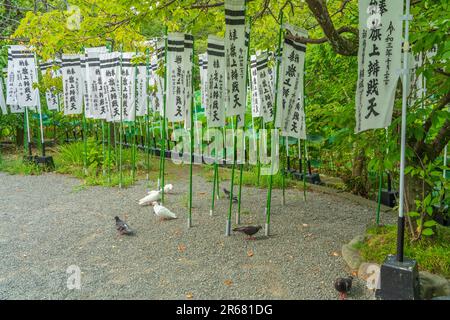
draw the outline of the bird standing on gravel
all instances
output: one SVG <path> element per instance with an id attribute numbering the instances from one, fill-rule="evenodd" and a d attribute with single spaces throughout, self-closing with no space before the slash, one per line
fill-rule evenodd
<path id="1" fill-rule="evenodd" d="M 345 300 L 347 297 L 347 293 L 351 290 L 353 277 L 351 276 L 350 276 L 346 278 L 340 278 L 336 279 L 334 285 L 335 289 L 339 292 L 339 296 L 340 300 Z"/>
<path id="2" fill-rule="evenodd" d="M 120 235 L 130 235 L 134 234 L 134 230 L 133 232 L 128 225 L 128 224 L 123 221 L 117 216 L 115 216 L 116 226 L 116 228 Z"/>
<path id="3" fill-rule="evenodd" d="M 248 235 L 247 240 L 255 240 L 256 238 L 252 236 L 257 233 L 262 227 L 260 226 L 245 226 L 241 227 L 238 227 L 233 229 L 234 232 L 241 232 L 247 235 Z"/>
<path id="4" fill-rule="evenodd" d="M 177 218 L 176 214 L 171 211 L 165 207 L 159 204 L 157 204 L 159 203 L 155 201 L 151 204 L 153 205 L 154 213 L 162 219 L 160 220 L 164 220 L 175 219 Z"/>
<path id="5" fill-rule="evenodd" d="M 152 204 L 153 202 L 161 199 L 162 190 L 161 189 L 159 190 L 153 190 L 148 192 L 147 196 L 139 200 L 139 205 L 143 206 Z M 169 192 L 173 189 L 173 185 L 172 184 L 168 184 L 164 186 L 164 193 L 168 193 Z"/>
<path id="6" fill-rule="evenodd" d="M 224 192 L 228 199 L 230 199 L 231 194 L 230 190 L 229 192 L 226 188 L 223 188 L 223 192 Z M 236 203 L 238 202 L 238 200 L 236 196 L 233 196 L 233 202 Z"/>

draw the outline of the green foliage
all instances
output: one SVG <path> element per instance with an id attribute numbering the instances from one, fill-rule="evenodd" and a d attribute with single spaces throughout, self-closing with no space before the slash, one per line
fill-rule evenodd
<path id="1" fill-rule="evenodd" d="M 419 241 L 410 241 L 408 234 L 405 243 L 405 255 L 417 261 L 420 269 L 445 276 L 446 278 L 450 278 L 450 228 L 438 226 L 438 236 L 432 239 L 426 238 Z M 374 227 L 367 230 L 366 242 L 357 244 L 355 248 L 359 249 L 363 257 L 367 261 L 374 262 L 382 264 L 388 254 L 394 254 L 396 251 L 396 243 L 397 231 L 396 226 L 385 226 L 383 227 Z"/>
<path id="2" fill-rule="evenodd" d="M 39 175 L 43 173 L 43 169 L 34 163 L 29 162 L 25 161 L 20 157 L 16 155 L 2 155 L 0 159 L 0 171 L 15 175 Z"/>

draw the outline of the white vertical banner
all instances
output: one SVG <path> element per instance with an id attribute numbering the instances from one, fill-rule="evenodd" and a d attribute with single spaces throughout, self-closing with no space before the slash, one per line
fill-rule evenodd
<path id="1" fill-rule="evenodd" d="M 274 117 L 274 103 L 273 88 L 271 87 L 269 70 L 268 63 L 268 56 L 267 52 L 263 52 L 256 56 L 256 64 L 257 80 L 258 100 L 260 109 L 265 123 L 273 121 Z"/>
<path id="2" fill-rule="evenodd" d="M 43 77 L 44 76 L 49 72 L 50 73 L 52 78 L 56 78 L 56 77 L 60 76 L 60 71 L 59 69 L 55 69 L 55 67 L 60 66 L 60 61 L 53 60 L 49 60 L 45 62 L 40 64 L 40 69 L 42 73 Z M 45 92 L 46 97 L 46 101 L 48 110 L 55 111 L 59 111 L 59 104 L 60 96 L 54 91 L 57 90 L 53 87 L 49 89 Z"/>
<path id="3" fill-rule="evenodd" d="M 208 65 L 207 70 L 207 85 L 206 89 L 208 93 L 207 105 L 206 110 L 208 128 L 216 128 L 225 126 L 225 103 L 224 94 L 226 89 L 225 86 L 225 52 L 224 39 L 211 35 L 208 36 L 207 51 L 207 61 Z"/>
<path id="4" fill-rule="evenodd" d="M 186 74 L 188 66 L 189 65 L 185 53 L 185 34 L 181 33 L 169 33 L 167 43 L 168 43 L 167 50 L 167 76 L 166 115 L 169 122 L 179 122 L 183 121 L 185 117 L 186 87 Z"/>
<path id="5" fill-rule="evenodd" d="M 297 28 L 288 24 L 284 24 L 287 31 L 284 41 L 282 52 L 281 64 L 279 71 L 277 102 L 276 127 L 281 127 L 284 132 L 290 131 L 295 134 L 296 129 L 294 128 L 286 129 L 292 119 L 292 117 L 300 96 L 303 92 L 304 57 L 306 50 L 306 46 L 300 42 L 294 41 L 289 37 L 289 34 L 295 36 L 308 37 L 307 32 L 299 28 Z M 291 119 L 286 119 L 287 113 L 290 111 Z"/>
<path id="6" fill-rule="evenodd" d="M 207 74 L 208 62 L 207 53 L 199 54 L 200 79 L 201 93 L 201 101 L 202 107 L 206 108 L 207 104 Z"/>
<path id="7" fill-rule="evenodd" d="M 71 54 L 63 54 L 62 57 L 62 63 L 61 67 L 63 90 L 64 114 L 67 115 L 80 114 L 82 113 L 83 91 L 84 82 L 83 81 L 83 71 L 81 67 L 81 55 Z"/>
<path id="8" fill-rule="evenodd" d="M 24 46 L 10 46 L 8 49 L 8 63 L 7 67 L 6 98 L 6 103 L 9 105 L 17 105 L 17 89 L 15 85 L 15 80 L 14 63 L 12 53 L 13 50 L 17 50 L 17 49 L 21 50 L 25 48 Z"/>
<path id="9" fill-rule="evenodd" d="M 93 118 L 91 111 L 89 98 L 88 89 L 87 72 L 86 59 L 87 59 L 85 54 L 80 56 L 81 77 L 82 81 L 82 89 L 83 97 L 84 109 L 85 117 L 88 118 Z"/>
<path id="10" fill-rule="evenodd" d="M 245 0 L 225 0 L 225 21 L 226 25 L 225 32 L 225 56 L 226 60 L 227 88 L 227 105 L 226 116 L 239 116 L 240 120 L 237 127 L 243 126 L 246 106 L 246 90 L 247 58 L 246 35 L 245 10 Z"/>
<path id="11" fill-rule="evenodd" d="M 185 120 L 184 125 L 185 129 L 190 129 L 191 125 L 191 99 L 193 95 L 192 79 L 193 57 L 193 49 L 194 37 L 190 34 L 185 34 L 185 40 L 184 53 L 186 61 L 186 67 L 185 90 Z M 195 109 L 195 104 L 194 107 Z"/>
<path id="12" fill-rule="evenodd" d="M 122 100 L 121 91 L 120 67 L 121 57 L 121 53 L 117 52 L 113 52 L 111 53 L 103 53 L 99 55 L 101 84 L 103 88 L 103 92 L 105 99 L 105 105 L 107 105 L 109 110 L 105 118 L 108 121 L 120 122 L 121 118 L 121 98 Z"/>
<path id="13" fill-rule="evenodd" d="M 147 67 L 146 63 L 140 62 L 136 67 L 136 75 L 135 79 L 136 83 L 136 107 L 135 105 L 136 111 L 136 116 L 145 116 L 147 113 L 147 103 L 148 99 L 147 90 L 148 83 L 147 72 Z"/>
<path id="14" fill-rule="evenodd" d="M 150 104 L 153 112 L 158 112 L 162 113 L 163 109 L 164 80 L 164 77 L 160 75 L 161 69 L 164 67 L 165 45 L 164 39 L 157 42 L 155 53 L 154 51 L 151 57 L 151 75 L 149 84 L 152 89 L 150 99 Z"/>
<path id="15" fill-rule="evenodd" d="M 363 0 L 359 0 L 359 40 L 358 63 L 358 80 L 355 99 L 356 107 L 356 125 L 355 132 L 358 133 L 370 129 L 385 128 L 391 124 L 394 101 L 401 63 L 402 25 L 403 1 Z"/>
<path id="16" fill-rule="evenodd" d="M 258 74 L 257 69 L 256 67 L 257 63 L 256 55 L 252 55 L 250 61 L 251 88 L 251 97 L 252 113 L 252 117 L 255 118 L 260 117 L 262 114 L 259 99 L 260 101 L 259 95 L 257 75 Z"/>
<path id="17" fill-rule="evenodd" d="M 108 114 L 107 109 L 105 105 L 105 101 L 103 92 L 102 87 L 102 82 L 100 68 L 100 54 L 108 52 L 107 51 L 106 47 L 96 47 L 92 48 L 85 48 L 86 58 L 86 65 L 87 73 L 86 71 L 87 89 L 89 101 L 89 107 L 90 113 L 94 119 L 106 119 Z"/>
<path id="18" fill-rule="evenodd" d="M 38 78 L 34 53 L 30 49 L 23 46 L 12 46 L 11 54 L 12 56 L 14 68 L 14 85 L 16 89 L 17 100 L 17 104 L 23 107 L 27 107 L 33 109 L 38 106 L 39 92 L 37 88 L 33 89 L 33 84 L 38 82 Z"/>
<path id="19" fill-rule="evenodd" d="M 3 90 L 4 86 L 3 83 L 3 79 L 4 78 L 0 77 L 0 109 L 4 115 L 8 113 L 7 110 L 6 102 Z"/>
<path id="20" fill-rule="evenodd" d="M 135 53 L 129 52 L 124 52 L 122 55 L 122 65 L 121 69 L 122 73 L 122 95 L 123 121 L 135 121 L 135 67 L 131 61 Z"/>

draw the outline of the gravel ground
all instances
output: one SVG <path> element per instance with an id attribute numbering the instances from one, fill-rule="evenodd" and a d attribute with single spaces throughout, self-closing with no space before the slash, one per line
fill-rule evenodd
<path id="1" fill-rule="evenodd" d="M 166 181 L 174 184 L 174 193 L 166 197 L 166 206 L 179 215 L 179 219 L 161 222 L 154 216 L 150 207 L 139 207 L 136 202 L 146 193 L 145 180 L 127 189 L 96 187 L 82 187 L 80 180 L 58 174 L 46 174 L 39 176 L 11 176 L 0 172 L 0 249 L 2 260 L 0 267 L 0 299 L 263 299 L 337 299 L 333 285 L 334 279 L 349 273 L 340 253 L 341 246 L 363 231 L 374 218 L 374 210 L 354 203 L 338 196 L 319 193 L 309 193 L 305 204 L 301 191 L 292 189 L 286 191 L 286 206 L 281 206 L 281 191 L 273 191 L 273 212 L 270 238 L 265 238 L 262 231 L 256 241 L 246 241 L 241 234 L 224 237 L 228 201 L 223 198 L 219 200 L 213 218 L 209 214 L 211 185 L 197 173 L 195 177 L 194 194 L 193 227 L 188 230 L 186 224 L 188 181 L 182 174 L 174 181 Z M 242 222 L 264 225 L 265 190 L 243 187 Z M 126 217 L 129 224 L 137 232 L 133 237 L 117 236 L 113 219 L 115 215 Z M 81 270 L 81 290 L 67 290 L 67 267 L 77 265 Z M 372 293 L 366 290 L 363 282 L 356 280 L 350 299 L 373 299 Z"/>

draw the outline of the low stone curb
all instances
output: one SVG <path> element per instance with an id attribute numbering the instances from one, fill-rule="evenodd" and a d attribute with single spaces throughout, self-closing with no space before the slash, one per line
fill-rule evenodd
<path id="1" fill-rule="evenodd" d="M 372 286 L 377 285 L 374 283 L 370 283 L 369 279 L 376 270 L 380 270 L 380 265 L 375 263 L 365 262 L 358 249 L 354 248 L 355 244 L 365 241 L 365 236 L 358 235 L 349 242 L 350 243 L 342 245 L 342 256 L 347 265 L 353 272 L 357 272 L 358 278 L 368 282 L 368 289 L 373 288 Z M 450 281 L 443 277 L 426 271 L 419 271 L 420 291 L 420 298 L 426 300 L 427 300 L 439 297 L 444 298 L 450 298 Z"/>

